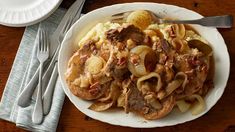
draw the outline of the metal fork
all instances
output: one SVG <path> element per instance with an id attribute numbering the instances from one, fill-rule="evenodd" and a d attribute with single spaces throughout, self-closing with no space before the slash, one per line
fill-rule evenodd
<path id="1" fill-rule="evenodd" d="M 33 123 L 38 124 L 40 124 L 42 122 L 43 118 L 43 114 L 42 97 L 42 79 L 43 65 L 45 61 L 49 58 L 49 46 L 48 37 L 46 37 L 46 32 L 42 29 L 40 29 L 39 32 L 39 42 L 37 55 L 37 59 L 38 59 L 40 63 L 39 68 L 39 79 L 37 95 L 35 106 L 33 111 L 32 118 Z"/>
<path id="2" fill-rule="evenodd" d="M 161 18 L 157 15 L 151 12 L 151 11 L 145 10 L 152 14 L 154 22 L 159 24 L 166 23 L 184 24 L 198 24 L 204 26 L 214 27 L 219 28 L 231 28 L 233 24 L 233 17 L 230 15 L 216 16 L 204 17 L 200 19 L 190 20 L 172 20 Z M 128 12 L 124 12 L 112 15 L 111 17 L 111 21 L 114 22 L 122 22 L 120 21 L 125 20 L 130 13 L 134 11 L 126 11 Z"/>

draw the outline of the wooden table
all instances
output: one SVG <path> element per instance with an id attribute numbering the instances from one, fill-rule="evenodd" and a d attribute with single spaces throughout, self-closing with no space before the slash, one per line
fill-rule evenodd
<path id="1" fill-rule="evenodd" d="M 222 97 L 214 107 L 206 114 L 198 119 L 182 124 L 174 126 L 168 127 L 149 129 L 138 129 L 116 126 L 111 125 L 94 120 L 86 116 L 76 109 L 74 105 L 66 97 L 57 130 L 60 131 L 72 131 L 93 132 L 91 131 L 100 132 L 108 131 L 117 132 L 127 132 L 142 131 L 146 132 L 159 131 L 167 132 L 174 131 L 186 132 L 191 131 L 191 132 L 204 131 L 211 131 L 215 132 L 220 131 L 235 132 L 235 68 L 233 68 L 235 65 L 235 42 L 234 44 L 235 28 L 229 29 L 219 29 L 227 45 L 229 51 L 231 63 L 231 72 L 229 80 L 226 88 L 224 93 Z M 170 4 L 181 6 L 195 11 L 205 16 L 216 15 L 230 14 L 235 15 L 235 1 L 231 0 L 190 0 L 122 0 L 87 0 L 83 9 L 83 13 L 102 7 L 118 3 L 132 2 L 145 1 L 154 2 Z M 0 25 L 0 97 L 1 97 L 18 48 L 25 28 L 15 28 L 3 26 Z M 17 127 L 14 124 L 0 120 L 0 131 L 25 131 Z M 67 7 L 71 4 L 73 0 L 64 0 L 61 7 Z"/>

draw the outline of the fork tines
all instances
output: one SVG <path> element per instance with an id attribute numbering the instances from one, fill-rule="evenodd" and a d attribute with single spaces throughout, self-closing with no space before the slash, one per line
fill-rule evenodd
<path id="1" fill-rule="evenodd" d="M 44 29 L 40 28 L 38 32 L 39 32 L 39 34 L 38 39 L 42 39 L 40 40 L 39 41 L 38 47 L 39 45 L 38 50 L 41 51 L 48 51 L 49 49 L 49 43 L 48 45 L 49 41 L 47 37 L 46 38 L 47 34 L 47 33 Z"/>

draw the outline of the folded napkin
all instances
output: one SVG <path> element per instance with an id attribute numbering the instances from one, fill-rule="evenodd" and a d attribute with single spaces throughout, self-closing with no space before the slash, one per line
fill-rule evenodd
<path id="1" fill-rule="evenodd" d="M 46 27 L 49 33 L 52 34 L 55 30 L 62 18 L 66 11 L 62 9 L 57 9 L 51 16 L 39 24 L 27 27 L 26 28 L 18 50 L 7 82 L 2 97 L 0 104 L 0 118 L 14 123 L 19 127 L 21 127 L 27 130 L 34 131 L 56 131 L 57 126 L 59 119 L 65 96 L 59 79 L 57 79 L 53 96 L 51 109 L 50 113 L 46 116 L 44 116 L 44 120 L 41 125 L 36 125 L 32 123 L 32 114 L 35 103 L 35 99 L 32 99 L 30 106 L 23 108 L 17 105 L 17 99 L 22 90 L 30 80 L 34 74 L 39 65 L 36 55 L 37 43 L 37 35 L 38 29 L 42 27 Z"/>

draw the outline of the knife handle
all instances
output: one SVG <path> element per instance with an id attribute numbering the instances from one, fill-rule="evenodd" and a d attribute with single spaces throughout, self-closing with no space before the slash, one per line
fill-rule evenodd
<path id="1" fill-rule="evenodd" d="M 37 87 L 38 81 L 39 72 L 39 68 L 38 68 L 32 78 L 20 94 L 18 98 L 18 100 L 17 104 L 22 107 L 26 107 L 30 105 L 31 99 L 31 98 L 36 87 Z M 50 62 L 49 67 L 48 65 L 47 69 L 44 74 L 42 80 L 42 94 L 44 93 L 45 89 L 45 87 L 48 81 L 53 70 L 54 64 L 56 60 L 55 59 L 51 59 Z"/>
<path id="2" fill-rule="evenodd" d="M 45 92 L 43 96 L 43 111 L 44 115 L 47 115 L 50 111 L 51 106 L 52 102 L 52 99 L 53 95 L 56 82 L 58 75 L 57 61 L 54 66 L 54 68 L 50 79 Z"/>

